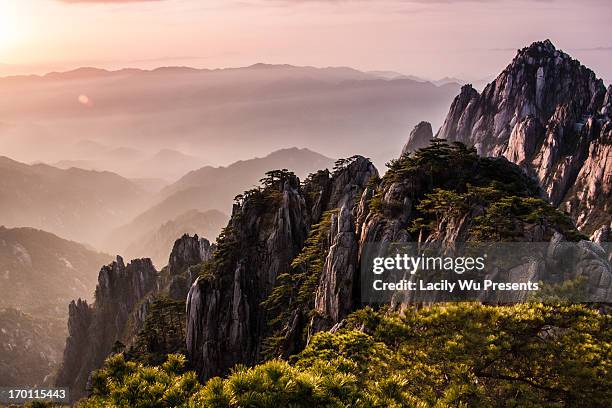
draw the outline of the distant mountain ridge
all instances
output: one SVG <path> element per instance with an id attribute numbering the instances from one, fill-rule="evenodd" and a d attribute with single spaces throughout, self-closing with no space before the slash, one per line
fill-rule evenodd
<path id="1" fill-rule="evenodd" d="M 105 231 L 130 219 L 142 205 L 149 195 L 134 183 L 113 173 L 84 170 L 76 168 L 60 169 L 44 164 L 29 165 L 12 160 L 6 157 L 0 157 L 0 225 L 15 227 L 25 226 L 39 228 L 76 241 L 97 244 Z"/>
<path id="2" fill-rule="evenodd" d="M 262 156 L 282 146 L 304 146 L 337 158 L 362 152 L 382 164 L 395 155 L 391 147 L 404 142 L 406 130 L 421 120 L 440 121 L 458 88 L 459 84 L 436 85 L 403 77 L 386 78 L 346 67 L 304 67 L 288 65 L 256 64 L 248 67 L 210 70 L 170 67 L 147 71 L 134 69 L 111 71 L 87 68 L 44 76 L 8 77 L 0 79 L 0 115 L 6 124 L 0 146 L 5 154 L 26 162 L 40 161 L 54 163 L 66 160 L 83 160 L 88 158 L 57 149 L 58 143 L 69 146 L 85 138 L 110 146 L 146 146 L 149 152 L 169 148 L 203 159 L 198 168 L 207 163 L 228 164 L 240 157 Z M 372 145 L 371 139 L 385 135 L 386 143 Z M 29 149 L 32 145 L 40 146 L 35 152 Z"/>
<path id="3" fill-rule="evenodd" d="M 65 170 L 42 164 L 29 165 L 15 161 L 5 157 L 0 158 L 0 225 L 13 226 L 25 226 L 38 228 L 81 242 L 96 243 L 103 232 L 130 219 L 147 198 L 148 194 L 132 182 L 113 173 L 92 171 L 73 168 Z"/>
<path id="4" fill-rule="evenodd" d="M 153 204 L 127 224 L 117 229 L 110 235 L 107 245 L 115 245 L 117 253 L 122 253 L 129 247 L 133 247 L 132 241 L 137 237 L 145 236 L 154 228 L 159 228 L 165 223 L 190 210 L 206 211 L 214 209 L 223 212 L 232 206 L 233 199 L 239 192 L 258 184 L 260 179 L 265 176 L 265 172 L 271 169 L 289 169 L 303 177 L 321 168 L 332 168 L 334 160 L 307 149 L 289 148 L 276 151 L 264 157 L 238 161 L 226 167 L 216 167 L 208 166 L 190 172 L 174 183 L 166 187 L 151 200 Z M 216 236 L 203 236 L 213 242 Z"/>
<path id="5" fill-rule="evenodd" d="M 97 269 L 112 258 L 108 255 L 93 251 L 78 243 L 62 239 L 50 233 L 30 228 L 7 228 L 0 225 L 0 311 L 0 386 L 43 385 L 44 380 L 48 384 L 54 372 L 59 366 L 67 332 L 66 327 L 68 313 L 67 302 L 76 297 L 92 299 L 97 279 Z"/>
<path id="6" fill-rule="evenodd" d="M 166 222 L 157 228 L 146 232 L 141 236 L 135 236 L 131 237 L 131 243 L 126 247 L 124 252 L 129 259 L 143 258 L 145 257 L 150 258 L 157 269 L 160 269 L 167 264 L 173 243 L 184 234 L 195 235 L 214 241 L 226 224 L 229 216 L 217 210 L 197 211 L 199 210 L 189 210 Z"/>
<path id="7" fill-rule="evenodd" d="M 87 170 L 104 171 L 111 171 L 127 178 L 133 178 L 164 179 L 170 182 L 175 181 L 188 172 L 207 164 L 207 160 L 172 149 L 164 148 L 153 154 L 148 154 L 139 150 L 125 147 L 112 149 L 108 148 L 98 148 L 96 152 L 84 152 L 81 159 L 72 160 L 66 159 L 53 163 L 53 166 L 65 169 L 74 167 Z"/>

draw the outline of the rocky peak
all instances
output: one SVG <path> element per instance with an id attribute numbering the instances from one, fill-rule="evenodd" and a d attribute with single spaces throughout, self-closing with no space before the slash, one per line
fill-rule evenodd
<path id="1" fill-rule="evenodd" d="M 408 154 L 410 152 L 427 146 L 433 138 L 433 132 L 431 124 L 428 122 L 422 121 L 414 127 L 409 136 L 408 140 L 402 150 L 402 155 Z"/>
<path id="2" fill-rule="evenodd" d="M 133 260 L 126 266 L 121 256 L 117 256 L 116 260 L 109 265 L 103 266 L 99 273 L 98 282 L 95 293 L 96 304 L 100 306 L 104 304 L 115 302 L 120 295 L 128 304 L 128 309 L 133 303 L 133 299 L 137 299 L 141 298 L 148 292 L 154 288 L 157 278 L 157 273 L 150 259 L 146 258 Z"/>
<path id="3" fill-rule="evenodd" d="M 132 314 L 138 304 L 157 287 L 157 273 L 150 259 L 135 259 L 126 265 L 121 257 L 117 256 L 116 261 L 101 268 L 95 293 L 95 303 L 91 306 L 79 299 L 69 305 L 69 335 L 66 341 L 63 362 L 56 380 L 56 385 L 69 387 L 71 391 L 71 399 L 75 400 L 85 395 L 88 381 L 92 371 L 101 367 L 104 360 L 111 352 L 116 341 L 127 343 L 129 338 L 140 329 L 142 320 Z"/>
<path id="4" fill-rule="evenodd" d="M 214 249 L 214 245 L 211 245 L 207 239 L 203 238 L 199 238 L 197 234 L 192 237 L 185 233 L 181 238 L 175 241 L 169 258 L 168 267 L 170 275 L 177 275 L 186 271 L 189 267 L 200 263 L 210 258 Z"/>
<path id="5" fill-rule="evenodd" d="M 225 373 L 237 363 L 251 364 L 258 360 L 261 349 L 260 341 L 267 326 L 261 303 L 272 289 L 278 275 L 288 269 L 291 262 L 304 243 L 310 223 L 310 213 L 298 179 L 295 175 L 286 171 L 272 171 L 262 181 L 263 186 L 248 191 L 238 197 L 229 223 L 219 238 L 217 251 L 207 266 L 208 270 L 196 280 L 189 292 L 187 299 L 187 349 L 190 360 L 202 379 Z"/>
<path id="6" fill-rule="evenodd" d="M 170 298 L 178 300 L 185 300 L 189 289 L 197 277 L 200 264 L 207 261 L 211 258 L 216 246 L 204 238 L 199 238 L 196 233 L 193 237 L 185 233 L 182 237 L 175 241 L 169 260 L 167 268 L 167 274 L 164 275 L 160 283 L 162 290 L 166 288 Z"/>
<path id="7" fill-rule="evenodd" d="M 606 92 L 602 105 L 601 114 L 606 116 L 608 117 L 612 117 L 612 85 L 609 85 Z"/>
<path id="8" fill-rule="evenodd" d="M 369 160 L 360 156 L 355 156 L 348 159 L 337 160 L 333 173 L 324 170 L 310 175 L 303 185 L 298 178 L 285 171 L 268 172 L 260 187 L 246 192 L 238 197 L 230 222 L 218 240 L 218 248 L 210 262 L 208 269 L 194 284 L 188 294 L 187 307 L 187 348 L 190 361 L 203 379 L 224 373 L 237 363 L 252 364 L 262 357 L 263 343 L 270 333 L 268 311 L 262 304 L 277 286 L 277 279 L 281 273 L 292 271 L 292 263 L 304 247 L 310 228 L 333 209 L 339 209 L 339 216 L 329 232 L 329 242 L 335 249 L 330 252 L 326 275 L 330 276 L 328 283 L 337 279 L 352 281 L 355 269 L 355 256 L 357 249 L 355 234 L 356 206 L 369 180 L 379 174 Z M 342 294 L 351 296 L 342 301 L 352 305 L 352 285 L 343 283 L 342 290 L 330 283 L 318 292 L 321 299 Z M 299 325 L 296 319 L 289 335 L 303 332 L 308 316 L 302 316 Z M 352 268 L 345 268 L 344 261 L 351 263 Z M 340 314 L 346 313 L 347 308 L 343 305 Z"/>
<path id="9" fill-rule="evenodd" d="M 546 40 L 521 49 L 502 73 L 479 94 L 469 86 L 464 86 L 452 104 L 446 119 L 435 137 L 475 146 L 480 155 L 503 156 L 520 165 L 530 174 L 538 179 L 547 197 L 553 204 L 571 212 L 581 229 L 590 232 L 609 220 L 610 216 L 598 216 L 607 213 L 601 206 L 609 199 L 605 180 L 612 170 L 607 157 L 609 143 L 606 136 L 611 100 L 610 93 L 593 72 Z M 577 197 L 591 194 L 605 197 L 600 203 L 582 203 Z"/>

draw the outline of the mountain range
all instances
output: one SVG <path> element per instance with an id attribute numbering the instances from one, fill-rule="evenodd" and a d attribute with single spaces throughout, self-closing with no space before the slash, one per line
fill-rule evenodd
<path id="1" fill-rule="evenodd" d="M 605 359 L 608 316 L 586 306 L 550 307 L 539 305 L 507 306 L 459 305 L 425 308 L 412 305 L 408 296 L 397 296 L 378 312 L 362 305 L 360 267 L 367 245 L 378 243 L 537 242 L 548 244 L 544 257 L 514 265 L 512 272 L 538 282 L 541 267 L 565 255 L 578 258 L 577 268 L 558 271 L 568 278 L 587 281 L 587 290 L 606 303 L 612 302 L 612 268 L 606 243 L 610 238 L 609 200 L 600 201 L 578 194 L 578 204 L 584 212 L 564 212 L 563 198 L 572 188 L 557 193 L 558 180 L 594 188 L 605 197 L 610 188 L 609 163 L 610 90 L 590 71 L 546 41 L 527 46 L 482 94 L 465 85 L 451 106 L 447 119 L 434 139 L 431 125 L 421 121 L 410 135 L 401 155 L 390 162 L 383 176 L 368 158 L 357 155 L 336 162 L 332 170 L 322 169 L 302 179 L 289 170 L 269 171 L 259 184 L 236 197 L 229 222 L 214 244 L 186 234 L 174 243 L 168 267 L 153 281 L 148 260 L 137 260 L 125 267 L 122 258 L 102 270 L 95 304 L 71 303 L 70 333 L 58 385 L 70 385 L 83 395 L 87 374 L 114 350 L 115 354 L 96 378 L 101 386 L 92 391 L 91 405 L 111 400 L 124 393 L 120 385 L 134 380 L 116 372 L 115 367 L 130 367 L 133 373 L 163 361 L 163 354 L 186 351 L 189 367 L 205 386 L 185 391 L 184 401 L 230 401 L 259 397 L 266 401 L 321 401 L 342 401 L 347 406 L 374 400 L 381 406 L 408 406 L 416 401 L 451 401 L 486 407 L 496 401 L 521 401 L 519 405 L 568 405 L 585 398 L 599 406 L 610 397 L 609 379 L 589 370 Z M 336 385 L 330 392 L 323 384 L 296 389 L 278 379 L 293 375 L 305 382 L 314 372 Z M 197 186 L 210 169 L 186 175 L 178 185 Z M 115 336 L 101 336 L 119 311 L 124 326 L 111 328 Z M 375 393 L 390 376 L 400 379 L 392 384 L 393 392 Z M 436 366 L 416 383 L 409 376 Z M 437 381 L 426 392 L 422 382 L 432 375 Z M 139 323 L 138 335 L 127 322 L 132 315 Z M 578 370 L 585 383 L 577 385 L 572 370 Z M 575 252 L 567 253 L 567 242 L 575 243 Z M 474 333 L 491 330 L 482 340 Z M 441 336 L 443 345 L 428 349 Z M 424 321 L 414 317 L 426 309 Z M 176 357 L 168 356 L 168 364 L 177 364 Z M 157 306 L 143 312 L 143 303 Z M 345 393 L 334 392 L 346 382 Z M 114 340 L 120 340 L 122 348 L 113 348 Z M 161 194 L 175 194 L 170 186 Z M 583 234 L 595 231 L 591 241 Z M 579 324 L 593 318 L 599 323 Z M 162 327 L 172 327 L 171 336 Z M 593 355 L 582 350 L 597 349 Z"/>
<path id="2" fill-rule="evenodd" d="M 142 151 L 150 156 L 163 149 L 169 149 L 202 159 L 198 167 L 208 163 L 227 165 L 237 160 L 261 156 L 280 148 L 302 146 L 332 157 L 340 157 L 361 153 L 382 164 L 394 156 L 393 148 L 404 141 L 406 131 L 420 120 L 436 121 L 441 119 L 460 85 L 452 83 L 441 86 L 405 78 L 390 79 L 344 67 L 315 68 L 284 65 L 256 64 L 248 67 L 213 70 L 182 68 L 162 68 L 150 71 L 127 69 L 113 72 L 90 68 L 41 76 L 6 77 L 0 79 L 0 114 L 3 123 L 0 144 L 3 153 L 23 162 L 55 163 L 67 160 L 88 161 L 88 166 L 97 165 L 95 158 L 70 152 L 72 146 L 84 140 L 115 148 L 125 147 Z M 163 174 L 165 166 L 150 168 L 151 176 L 173 180 L 172 167 L 168 165 L 168 174 Z M 128 177 L 134 177 L 134 169 L 125 175 L 118 170 L 126 164 L 117 163 L 117 168 L 101 167 Z M 384 143 L 371 144 L 373 138 L 384 138 Z M 132 163 L 140 175 L 142 170 Z"/>
<path id="3" fill-rule="evenodd" d="M 66 238 L 81 242 L 98 245 L 109 230 L 131 220 L 149 199 L 149 194 L 129 180 L 110 172 L 101 172 L 71 168 L 66 170 L 42 164 L 30 165 L 12 160 L 6 157 L 0 157 L 0 224 L 9 227 L 30 227 L 42 229 Z"/>
<path id="4" fill-rule="evenodd" d="M 178 235 L 170 236 L 160 241 L 170 243 L 184 232 L 192 233 L 197 232 L 202 236 L 214 241 L 221 228 L 219 221 L 226 222 L 227 218 L 219 213 L 229 210 L 237 193 L 258 184 L 269 169 L 289 169 L 303 177 L 322 168 L 333 168 L 334 160 L 307 149 L 290 148 L 276 151 L 264 157 L 236 162 L 226 167 L 216 167 L 208 166 L 189 172 L 174 183 L 164 188 L 149 201 L 153 203 L 130 222 L 116 229 L 109 234 L 105 248 L 111 248 L 118 253 L 138 254 L 145 255 L 144 251 L 130 252 L 155 234 L 154 229 L 165 231 L 164 224 L 179 217 L 183 217 L 186 212 L 194 210 L 200 211 L 217 210 L 217 212 L 207 212 L 207 224 L 216 226 L 198 231 L 188 228 Z M 161 260 L 155 255 L 156 261 Z M 169 248 L 161 253 L 166 253 Z"/>
<path id="5" fill-rule="evenodd" d="M 155 192 L 163 186 L 178 179 L 190 171 L 197 169 L 208 163 L 200 158 L 182 153 L 182 152 L 170 149 L 163 149 L 151 155 L 133 148 L 109 148 L 96 143 L 94 149 L 84 152 L 83 143 L 77 143 L 73 153 L 79 157 L 87 157 L 91 159 L 61 160 L 51 165 L 62 169 L 77 168 L 89 170 L 114 172 L 122 176 L 136 181 L 141 180 L 160 180 L 155 184 L 150 184 Z"/>

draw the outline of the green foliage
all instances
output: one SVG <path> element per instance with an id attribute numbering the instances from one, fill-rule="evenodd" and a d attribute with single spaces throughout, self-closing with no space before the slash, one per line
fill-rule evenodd
<path id="1" fill-rule="evenodd" d="M 475 149 L 458 142 L 449 144 L 444 140 L 433 140 L 430 145 L 392 161 L 387 164 L 389 169 L 378 185 L 377 189 L 369 204 L 370 211 L 392 218 L 400 217 L 406 209 L 402 200 L 385 196 L 392 184 L 402 185 L 399 191 L 404 191 L 415 206 L 416 211 L 411 217 L 409 231 L 420 234 L 433 232 L 439 225 L 442 218 L 457 217 L 481 207 L 485 208 L 505 197 L 517 197 L 524 198 L 538 196 L 539 188 L 536 182 L 523 173 L 521 169 L 502 158 L 483 158 L 478 156 Z M 573 237 L 576 230 L 562 218 L 562 214 L 546 211 L 547 217 L 563 224 L 563 228 Z M 488 232 L 482 229 L 477 232 Z"/>
<path id="2" fill-rule="evenodd" d="M 522 232 L 516 228 L 514 221 L 517 219 L 525 223 L 534 224 L 544 224 L 553 226 L 571 240 L 587 239 L 576 230 L 570 218 L 540 198 L 509 196 L 501 198 L 488 206 L 484 215 L 474 218 L 475 226 L 472 230 L 477 239 L 502 240 L 512 239 L 517 236 L 521 236 Z"/>
<path id="3" fill-rule="evenodd" d="M 247 369 L 243 367 L 237 369 L 225 381 L 217 378 L 210 381 L 192 399 L 191 406 L 197 407 L 318 407 L 347 406 L 346 401 L 353 401 L 358 394 L 355 377 L 351 375 L 344 375 L 330 370 L 326 372 L 316 373 L 312 371 L 303 371 L 291 366 L 285 361 L 273 360 L 251 369 Z"/>
<path id="4" fill-rule="evenodd" d="M 146 316 L 143 329 L 137 335 L 134 346 L 127 352 L 127 357 L 138 361 L 148 365 L 157 365 L 165 361 L 168 354 L 173 353 L 186 353 L 185 341 L 186 331 L 186 314 L 184 301 L 179 301 L 164 297 L 154 300 L 149 307 Z"/>
<path id="5" fill-rule="evenodd" d="M 427 183 L 431 186 L 448 181 L 459 185 L 462 178 L 469 178 L 474 176 L 469 174 L 479 159 L 474 148 L 468 148 L 464 144 L 456 142 L 450 145 L 444 140 L 440 139 L 434 139 L 428 147 L 419 149 L 410 155 L 404 155 L 398 159 L 387 162 L 388 170 L 383 179 L 383 184 L 387 185 L 393 182 L 406 180 L 412 178 L 425 178 Z M 451 176 L 450 179 L 445 180 L 440 178 L 441 174 Z"/>
<path id="6" fill-rule="evenodd" d="M 265 173 L 265 177 L 260 180 L 264 188 L 274 188 L 278 186 L 282 186 L 285 182 L 290 181 L 296 178 L 294 173 L 286 169 L 279 170 L 272 170 Z"/>
<path id="7" fill-rule="evenodd" d="M 605 407 L 612 397 L 612 347 L 611 317 L 579 305 L 565 306 L 545 306 L 541 304 L 527 304 L 499 307 L 468 303 L 438 306 L 410 311 L 404 315 L 382 315 L 366 308 L 353 315 L 347 330 L 363 329 L 375 341 L 384 342 L 392 351 L 390 372 L 406 380 L 402 391 L 417 397 L 427 405 L 456 406 L 460 404 L 483 407 L 508 406 L 582 406 L 586 401 L 588 406 Z"/>
<path id="8" fill-rule="evenodd" d="M 549 284 L 540 282 L 540 289 L 535 294 L 531 296 L 531 300 L 548 304 L 571 304 L 584 302 L 589 297 L 589 284 L 588 279 L 583 276 L 580 276 L 574 279 L 566 280 L 557 284 Z"/>
<path id="9" fill-rule="evenodd" d="M 33 402 L 29 402 L 24 405 L 25 408 L 49 408 L 58 407 L 61 405 L 52 402 L 42 401 L 31 401 Z"/>
<path id="10" fill-rule="evenodd" d="M 480 214 L 472 218 L 469 233 L 469 238 L 477 241 L 510 241 L 524 237 L 524 224 L 549 226 L 565 235 L 568 239 L 573 240 L 586 239 L 575 228 L 570 218 L 540 198 L 512 195 L 508 186 L 500 183 L 492 183 L 484 188 L 467 184 L 465 193 L 437 188 L 423 198 L 416 207 L 421 216 L 414 219 L 410 228 L 412 232 L 424 230 L 428 232 L 435 230 L 440 224 L 442 218 L 460 217 L 471 212 Z"/>
<path id="11" fill-rule="evenodd" d="M 346 326 L 335 333 L 323 332 L 314 336 L 305 350 L 289 362 L 273 360 L 251 368 L 237 366 L 227 378 L 213 378 L 203 386 L 198 385 L 192 373 L 182 373 L 184 359 L 174 355 L 160 367 L 148 367 L 132 362 L 126 362 L 121 355 L 112 357 L 93 379 L 93 396 L 82 407 L 123 406 L 258 407 L 580 407 L 608 407 L 612 397 L 612 317 L 579 305 L 546 306 L 536 303 L 511 306 L 487 306 L 476 303 L 456 303 L 408 310 L 403 314 L 376 312 L 368 308 L 359 310 L 349 317 Z"/>
<path id="12" fill-rule="evenodd" d="M 194 372 L 184 372 L 185 362 L 185 357 L 181 355 L 168 355 L 166 361 L 161 366 L 151 367 L 135 362 L 127 361 L 121 353 L 108 358 L 102 369 L 95 372 L 92 377 L 92 393 L 90 398 L 79 403 L 77 407 L 86 408 L 111 407 L 186 407 L 190 397 L 196 393 L 201 387 Z"/>
<path id="13" fill-rule="evenodd" d="M 342 158 L 335 161 L 334 166 L 332 173 L 333 177 L 337 175 L 345 169 L 351 164 L 357 160 L 360 156 L 356 155 L 355 155 L 348 158 Z"/>
<path id="14" fill-rule="evenodd" d="M 331 224 L 332 215 L 338 210 L 329 210 L 322 215 L 322 221 L 312 227 L 308 237 L 302 250 L 293 261 L 289 271 L 278 276 L 275 287 L 267 298 L 262 304 L 269 312 L 269 325 L 274 333 L 264 341 L 266 355 L 271 356 L 283 355 L 283 342 L 290 324 L 293 313 L 301 313 L 305 318 L 309 316 L 314 307 L 314 296 L 323 268 L 329 244 L 327 240 Z M 301 339 L 301 343 L 305 343 L 306 333 L 304 332 Z"/>

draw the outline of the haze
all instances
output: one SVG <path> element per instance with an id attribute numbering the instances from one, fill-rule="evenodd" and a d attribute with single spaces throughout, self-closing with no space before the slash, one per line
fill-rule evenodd
<path id="1" fill-rule="evenodd" d="M 186 65 L 198 67 L 246 66 L 258 62 L 322 66 L 349 66 L 363 70 L 392 70 L 434 79 L 446 76 L 460 77 L 472 81 L 489 77 L 501 70 L 519 48 L 537 39 L 551 38 L 555 44 L 595 70 L 608 82 L 612 76 L 612 27 L 609 23 L 612 3 L 605 0 L 574 1 L 570 0 L 531 1 L 513 0 L 468 1 L 462 0 L 386 0 L 374 1 L 352 0 L 337 1 L 333 0 L 149 0 L 0 0 L 0 74 L 44 73 L 53 70 L 65 70 L 85 65 L 107 68 L 139 67 L 150 68 L 162 65 Z"/>

